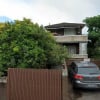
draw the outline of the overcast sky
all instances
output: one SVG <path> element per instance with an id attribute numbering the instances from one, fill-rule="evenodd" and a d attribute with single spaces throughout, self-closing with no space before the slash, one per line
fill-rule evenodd
<path id="1" fill-rule="evenodd" d="M 76 22 L 80 23 L 87 17 L 91 16 L 100 15 L 100 0 L 0 0 L 0 16 L 6 16 L 12 19 L 20 19 L 20 20 L 24 17 L 32 19 L 33 22 L 36 22 L 40 24 L 47 25 L 50 23 L 50 24 L 62 22 Z"/>

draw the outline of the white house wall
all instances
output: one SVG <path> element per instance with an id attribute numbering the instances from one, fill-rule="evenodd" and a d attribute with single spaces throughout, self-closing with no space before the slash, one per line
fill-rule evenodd
<path id="1" fill-rule="evenodd" d="M 78 42 L 76 43 L 83 42 L 87 42 L 88 40 L 88 39 L 87 35 L 66 35 L 62 36 L 54 36 L 55 40 L 59 43 L 75 43 Z"/>

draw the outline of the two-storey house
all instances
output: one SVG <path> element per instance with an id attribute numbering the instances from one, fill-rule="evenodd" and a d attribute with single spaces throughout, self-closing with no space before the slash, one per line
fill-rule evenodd
<path id="1" fill-rule="evenodd" d="M 86 58 L 88 57 L 87 52 L 87 47 L 88 37 L 87 35 L 83 35 L 82 33 L 82 29 L 85 25 L 86 24 L 72 23 L 57 23 L 59 24 L 55 24 L 46 26 L 44 27 L 53 34 L 56 40 L 56 42 L 62 45 L 67 46 L 69 54 L 70 54 L 71 58 Z"/>

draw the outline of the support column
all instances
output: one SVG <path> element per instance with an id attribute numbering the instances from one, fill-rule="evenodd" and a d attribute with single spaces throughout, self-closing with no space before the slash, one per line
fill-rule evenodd
<path id="1" fill-rule="evenodd" d="M 79 54 L 87 54 L 87 43 L 79 43 Z"/>

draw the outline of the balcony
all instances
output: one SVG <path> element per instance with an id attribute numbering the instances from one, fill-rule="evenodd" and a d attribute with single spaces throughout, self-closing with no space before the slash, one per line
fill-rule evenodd
<path id="1" fill-rule="evenodd" d="M 55 40 L 59 43 L 74 43 L 83 42 L 87 42 L 88 40 L 88 36 L 86 35 L 65 35 L 61 36 L 54 36 Z"/>
<path id="2" fill-rule="evenodd" d="M 88 54 L 73 54 L 69 56 L 72 58 L 88 58 Z"/>

